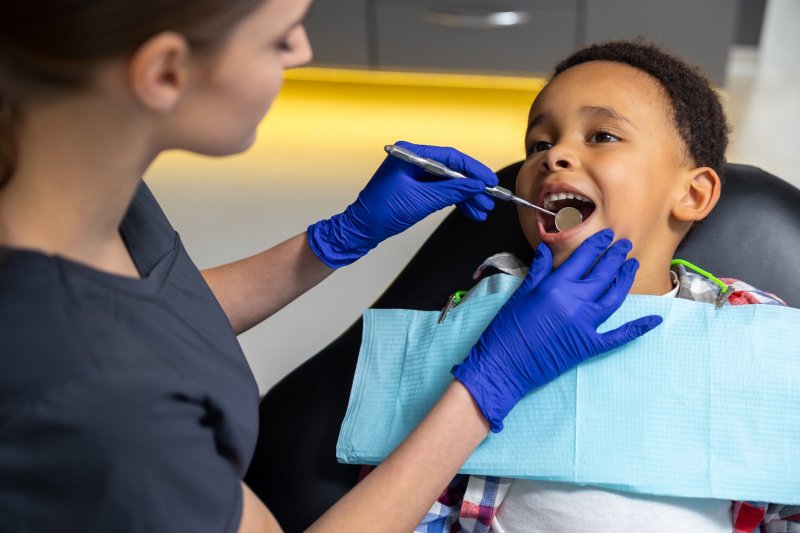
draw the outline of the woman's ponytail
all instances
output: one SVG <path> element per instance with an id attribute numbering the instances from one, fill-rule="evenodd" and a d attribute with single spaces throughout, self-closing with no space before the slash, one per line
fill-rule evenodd
<path id="1" fill-rule="evenodd" d="M 13 123 L 13 116 L 12 107 L 10 102 L 0 91 L 0 190 L 10 181 L 15 165 L 15 143 L 12 129 Z M 4 229 L 0 224 L 0 270 L 4 266 L 5 260 L 5 253 L 2 247 Z M 2 285 L 3 278 L 0 275 L 0 285 Z"/>
<path id="2" fill-rule="evenodd" d="M 13 131 L 13 111 L 11 102 L 0 93 L 0 188 L 2 188 L 10 179 L 15 167 L 15 145 Z"/>

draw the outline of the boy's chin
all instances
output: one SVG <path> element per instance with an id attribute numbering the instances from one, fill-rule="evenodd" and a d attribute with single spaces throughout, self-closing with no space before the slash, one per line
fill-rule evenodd
<path id="1" fill-rule="evenodd" d="M 534 248 L 540 243 L 547 245 L 552 254 L 554 269 L 560 267 L 585 240 L 606 226 L 596 217 L 592 217 L 575 227 L 562 232 L 547 233 L 539 216 L 535 222 L 522 225 L 523 232 Z"/>
<path id="2" fill-rule="evenodd" d="M 603 228 L 596 228 L 594 224 L 586 224 L 572 230 L 568 230 L 564 233 L 550 234 L 546 234 L 542 237 L 541 231 L 538 236 L 540 241 L 547 245 L 551 252 L 553 260 L 553 268 L 555 269 L 561 266 L 575 251 L 584 241 Z"/>
<path id="3" fill-rule="evenodd" d="M 558 267 L 565 262 L 580 245 L 595 232 L 588 226 L 576 228 L 562 233 L 548 234 L 542 234 L 542 231 L 539 232 L 539 240 L 548 246 L 552 254 L 554 269 Z"/>
<path id="4" fill-rule="evenodd" d="M 561 248 L 557 250 L 552 250 L 553 262 L 553 270 L 558 268 L 567 260 L 577 247 L 567 249 Z"/>
<path id="5" fill-rule="evenodd" d="M 561 266 L 571 255 L 579 245 L 580 243 L 573 245 L 562 244 L 556 245 L 545 243 L 551 251 L 552 259 L 552 265 L 554 270 Z M 535 238 L 531 244 L 534 249 L 543 241 L 536 239 Z"/>

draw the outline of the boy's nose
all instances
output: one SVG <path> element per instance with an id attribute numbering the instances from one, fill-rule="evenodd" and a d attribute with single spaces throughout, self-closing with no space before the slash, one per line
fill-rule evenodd
<path id="1" fill-rule="evenodd" d="M 564 147 L 560 145 L 555 145 L 546 151 L 544 156 L 541 160 L 541 170 L 547 172 L 556 172 L 562 170 L 575 170 L 579 165 L 578 159 Z"/>

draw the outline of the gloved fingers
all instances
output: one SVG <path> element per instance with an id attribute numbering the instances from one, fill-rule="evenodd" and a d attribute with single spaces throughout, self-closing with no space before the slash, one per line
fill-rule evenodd
<path id="1" fill-rule="evenodd" d="M 495 206 L 495 199 L 491 196 L 487 194 L 478 194 L 469 200 L 468 203 L 474 203 L 481 211 L 487 212 L 493 210 Z"/>
<path id="2" fill-rule="evenodd" d="M 457 204 L 458 210 L 473 220 L 483 221 L 488 217 L 488 213 L 494 208 L 495 203 L 493 198 L 485 194 L 477 194 L 471 198 Z"/>
<path id="3" fill-rule="evenodd" d="M 639 262 L 634 257 L 624 262 L 618 270 L 614 279 L 604 294 L 598 299 L 597 304 L 602 311 L 597 323 L 601 323 L 609 317 L 621 306 L 628 294 L 633 284 L 639 266 Z"/>
<path id="4" fill-rule="evenodd" d="M 481 222 L 485 221 L 488 217 L 488 212 L 480 210 L 469 204 L 465 202 L 460 203 L 456 206 L 460 212 L 469 218 L 475 221 Z"/>
<path id="5" fill-rule="evenodd" d="M 540 243 L 535 250 L 533 260 L 526 276 L 517 293 L 527 293 L 536 287 L 546 276 L 552 272 L 552 253 L 549 247 L 543 243 Z"/>
<path id="6" fill-rule="evenodd" d="M 486 166 L 473 158 L 453 148 L 422 145 L 418 145 L 404 141 L 397 141 L 395 144 L 411 151 L 420 156 L 432 159 L 442 163 L 451 169 L 470 177 L 480 180 L 484 186 L 494 186 L 498 184 L 498 179 L 494 172 Z"/>
<path id="7" fill-rule="evenodd" d="M 592 300 L 596 300 L 601 297 L 618 274 L 620 269 L 625 262 L 626 258 L 633 245 L 626 239 L 622 239 L 613 243 L 600 257 L 581 283 L 585 297 Z"/>
<path id="8" fill-rule="evenodd" d="M 464 212 L 468 215 L 473 214 L 479 216 L 477 211 L 483 211 L 482 207 L 493 208 L 494 204 L 483 201 L 476 203 L 472 202 L 476 198 L 489 196 L 482 193 L 484 189 L 481 181 L 472 179 L 449 178 L 438 181 L 430 182 L 414 181 L 411 185 L 421 204 L 433 206 L 435 211 L 451 205 L 471 202 L 471 210 Z"/>
<path id="9" fill-rule="evenodd" d="M 558 269 L 555 273 L 560 277 L 569 280 L 577 280 L 582 279 L 589 269 L 612 242 L 613 238 L 613 231 L 610 229 L 604 229 L 587 238 L 570 256 Z"/>
<path id="10" fill-rule="evenodd" d="M 604 348 L 602 351 L 607 351 L 619 347 L 632 341 L 650 331 L 662 323 L 663 321 L 662 317 L 658 315 L 649 315 L 627 323 L 615 329 L 600 335 Z"/>

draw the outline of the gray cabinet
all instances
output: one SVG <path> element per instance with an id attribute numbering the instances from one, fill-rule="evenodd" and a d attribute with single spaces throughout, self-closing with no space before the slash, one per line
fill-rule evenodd
<path id="1" fill-rule="evenodd" d="M 577 0 L 509 0 L 463 5 L 438 3 L 430 0 L 378 0 L 375 4 L 375 43 L 377 67 L 388 69 L 414 69 L 459 72 L 530 72 L 549 68 L 556 61 L 572 50 L 576 42 Z"/>
<path id="2" fill-rule="evenodd" d="M 740 0 L 561 0 L 315 0 L 307 21 L 307 27 L 315 54 L 314 65 L 393 70 L 538 75 L 549 73 L 557 61 L 581 45 L 610 39 L 642 36 L 660 43 L 689 61 L 704 68 L 715 83 L 722 84 L 729 48 L 734 36 Z"/>
<path id="3" fill-rule="evenodd" d="M 367 36 L 369 25 L 367 21 L 368 0 L 314 0 L 305 22 L 306 30 L 313 49 L 312 65 L 364 68 L 374 67 L 374 62 L 370 60 L 370 43 Z"/>
<path id="4" fill-rule="evenodd" d="M 728 53 L 734 37 L 739 5 L 739 0 L 668 1 L 601 0 L 590 0 L 585 3 L 586 32 L 582 42 L 591 43 L 609 40 L 642 36 L 663 44 L 670 50 L 691 63 L 701 66 L 710 79 L 721 86 L 724 79 Z"/>

